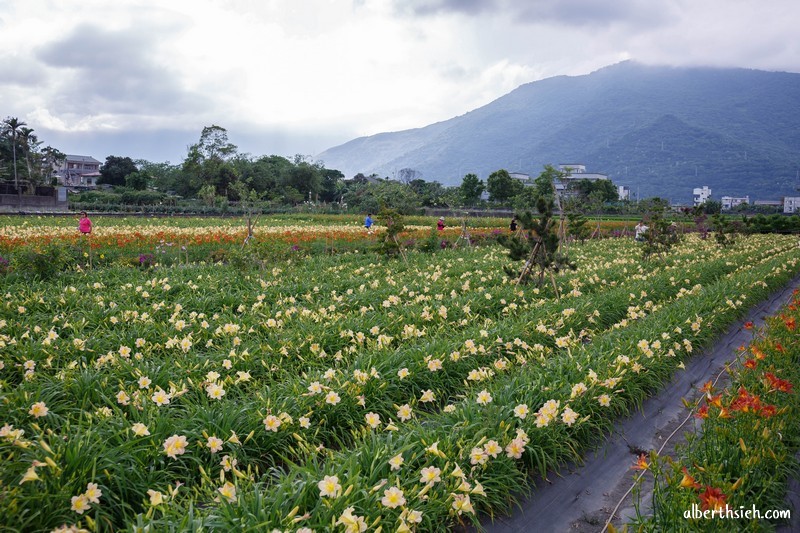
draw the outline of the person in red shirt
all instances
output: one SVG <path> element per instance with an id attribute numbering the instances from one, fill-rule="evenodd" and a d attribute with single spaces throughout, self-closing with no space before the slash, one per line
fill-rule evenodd
<path id="1" fill-rule="evenodd" d="M 88 216 L 86 212 L 81 212 L 80 214 L 81 216 L 79 222 L 79 230 L 82 234 L 87 235 L 91 233 L 92 229 L 92 223 Z"/>
<path id="2" fill-rule="evenodd" d="M 442 232 L 445 226 L 444 217 L 440 217 L 437 223 L 437 229 Z"/>

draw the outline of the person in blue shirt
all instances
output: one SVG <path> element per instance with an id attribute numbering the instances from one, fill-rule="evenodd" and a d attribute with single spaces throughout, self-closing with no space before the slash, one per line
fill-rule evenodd
<path id="1" fill-rule="evenodd" d="M 371 230 L 371 226 L 373 225 L 373 221 L 371 217 L 371 213 L 366 216 L 366 217 L 364 221 L 364 225 L 367 230 Z"/>

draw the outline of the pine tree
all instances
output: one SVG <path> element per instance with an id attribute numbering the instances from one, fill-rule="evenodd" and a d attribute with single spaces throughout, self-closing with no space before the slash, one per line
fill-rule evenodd
<path id="1" fill-rule="evenodd" d="M 504 270 L 510 277 L 515 278 L 519 284 L 528 283 L 536 275 L 538 288 L 542 286 L 545 274 L 549 273 L 557 296 L 558 292 L 553 274 L 564 268 L 575 269 L 575 264 L 571 262 L 567 256 L 561 254 L 559 250 L 560 241 L 553 216 L 554 199 L 541 196 L 537 199 L 538 217 L 529 211 L 515 215 L 522 229 L 522 235 L 502 236 L 498 242 L 508 250 L 509 258 L 513 261 L 527 260 L 520 271 L 511 266 L 504 266 Z"/>

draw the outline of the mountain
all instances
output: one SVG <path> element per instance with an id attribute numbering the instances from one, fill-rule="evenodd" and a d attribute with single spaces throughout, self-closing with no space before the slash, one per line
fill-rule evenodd
<path id="1" fill-rule="evenodd" d="M 465 174 L 473 172 L 483 179 L 500 168 L 537 176 L 546 164 L 584 164 L 588 172 L 603 173 L 641 197 L 660 196 L 676 202 L 690 202 L 693 188 L 708 185 L 712 190 L 712 198 L 749 195 L 753 199 L 778 199 L 784 195 L 799 195 L 800 178 L 800 74 L 740 69 L 647 66 L 633 62 L 622 62 L 579 77 L 560 76 L 529 83 L 480 108 L 457 117 L 421 128 L 358 138 L 317 155 L 328 168 L 337 168 L 350 177 L 359 172 L 391 177 L 402 169 L 414 169 L 426 180 L 457 186 Z"/>

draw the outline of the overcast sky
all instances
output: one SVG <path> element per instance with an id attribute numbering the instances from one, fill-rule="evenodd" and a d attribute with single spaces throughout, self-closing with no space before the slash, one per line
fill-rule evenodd
<path id="1" fill-rule="evenodd" d="M 108 154 L 179 163 L 206 124 L 226 127 L 230 140 L 252 155 L 314 155 L 359 136 L 419 127 L 460 115 L 492 101 L 524 83 L 558 75 L 581 75 L 630 58 L 647 64 L 722 66 L 800 72 L 799 0 L 159 0 L 1 0 L 0 5 L 0 115 L 19 117 L 45 142 L 67 153 L 91 155 L 103 162 Z"/>

